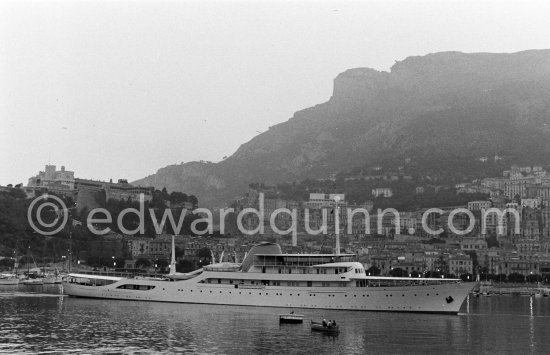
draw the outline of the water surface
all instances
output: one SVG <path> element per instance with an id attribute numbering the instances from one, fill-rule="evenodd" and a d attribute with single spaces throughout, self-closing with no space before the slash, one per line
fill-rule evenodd
<path id="1" fill-rule="evenodd" d="M 411 353 L 544 353 L 550 350 L 550 298 L 540 298 L 516 296 L 502 296 L 471 298 L 464 305 L 459 316 L 402 313 L 308 310 L 298 310 L 306 317 L 303 325 L 278 325 L 278 315 L 289 310 L 277 308 L 245 307 L 87 299 L 67 297 L 60 294 L 60 286 L 21 286 L 0 286 L 0 352 L 9 353 L 63 352 L 108 353 L 144 353 L 153 352 L 168 353 L 183 352 L 239 354 L 248 353 L 310 353 L 319 354 Z M 337 337 L 311 332 L 308 320 L 319 320 L 323 318 L 338 320 L 341 331 Z"/>

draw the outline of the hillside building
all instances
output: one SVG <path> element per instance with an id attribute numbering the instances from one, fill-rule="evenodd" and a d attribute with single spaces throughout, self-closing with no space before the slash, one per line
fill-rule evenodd
<path id="1" fill-rule="evenodd" d="M 386 197 L 386 198 L 394 196 L 393 195 L 393 191 L 391 188 L 383 187 L 378 187 L 380 188 L 376 188 L 372 189 L 372 194 L 375 198 L 382 197 Z"/>
<path id="2" fill-rule="evenodd" d="M 74 182 L 75 184 L 74 172 L 66 170 L 65 166 L 61 166 L 61 170 L 56 170 L 56 165 L 46 165 L 44 171 L 40 171 L 36 176 L 29 178 L 27 186 L 30 187 L 47 187 L 51 189 L 58 190 L 75 190 Z"/>

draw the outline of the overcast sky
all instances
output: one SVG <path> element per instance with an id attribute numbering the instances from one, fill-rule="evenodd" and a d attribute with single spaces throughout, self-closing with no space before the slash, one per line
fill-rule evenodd
<path id="1" fill-rule="evenodd" d="M 107 180 L 122 178 L 133 180 L 149 175 L 166 165 L 197 160 L 217 161 L 234 153 L 239 146 L 270 126 L 288 120 L 295 111 L 326 101 L 331 95 L 334 76 L 347 69 L 361 66 L 387 71 L 395 61 L 410 56 L 442 51 L 487 52 L 509 52 L 550 47 L 550 2 L 412 1 L 384 1 L 365 2 L 212 2 L 28 1 L 0 1 L 0 185 L 23 182 L 50 163 L 75 171 L 77 177 Z"/>

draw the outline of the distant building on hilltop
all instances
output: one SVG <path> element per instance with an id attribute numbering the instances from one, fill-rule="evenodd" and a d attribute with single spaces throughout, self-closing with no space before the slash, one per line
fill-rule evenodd
<path id="1" fill-rule="evenodd" d="M 75 188 L 79 190 L 83 189 L 101 191 L 105 191 L 107 201 L 110 199 L 138 201 L 143 193 L 144 201 L 149 201 L 152 199 L 153 187 L 143 187 L 131 185 L 125 179 L 119 179 L 117 183 L 92 180 L 84 179 L 77 179 L 75 181 Z"/>
<path id="2" fill-rule="evenodd" d="M 98 191 L 105 191 L 106 199 L 130 200 L 138 201 L 142 193 L 146 202 L 152 199 L 153 187 L 140 187 L 131 185 L 124 179 L 119 179 L 117 183 L 75 178 L 74 171 L 65 170 L 65 166 L 61 166 L 61 170 L 56 170 L 56 165 L 46 165 L 44 171 L 40 171 L 36 176 L 29 178 L 27 187 L 24 188 L 28 195 L 32 193 L 52 192 L 75 197 L 83 188 L 89 192 Z"/>
<path id="3" fill-rule="evenodd" d="M 74 190 L 75 186 L 74 187 L 75 180 L 73 171 L 65 170 L 65 166 L 61 166 L 61 170 L 56 170 L 56 165 L 46 165 L 44 171 L 40 171 L 36 176 L 29 178 L 27 186 L 30 187 L 46 187 L 59 190 Z"/>

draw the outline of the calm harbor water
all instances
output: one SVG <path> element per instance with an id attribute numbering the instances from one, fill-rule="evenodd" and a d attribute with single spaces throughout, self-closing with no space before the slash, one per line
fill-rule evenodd
<path id="1" fill-rule="evenodd" d="M 470 298 L 458 316 L 372 312 L 352 312 L 313 310 L 300 310 L 306 317 L 303 325 L 278 325 L 278 315 L 288 309 L 159 303 L 71 298 L 61 295 L 61 286 L 21 286 L 0 286 L 0 353 L 72 352 L 97 353 L 180 353 L 184 352 L 241 354 L 246 353 L 311 353 L 320 354 L 411 353 L 548 353 L 550 346 L 550 298 L 539 298 L 520 296 L 502 296 Z M 322 318 L 335 319 L 340 323 L 341 333 L 336 337 L 310 332 L 309 319 L 318 320 Z"/>

